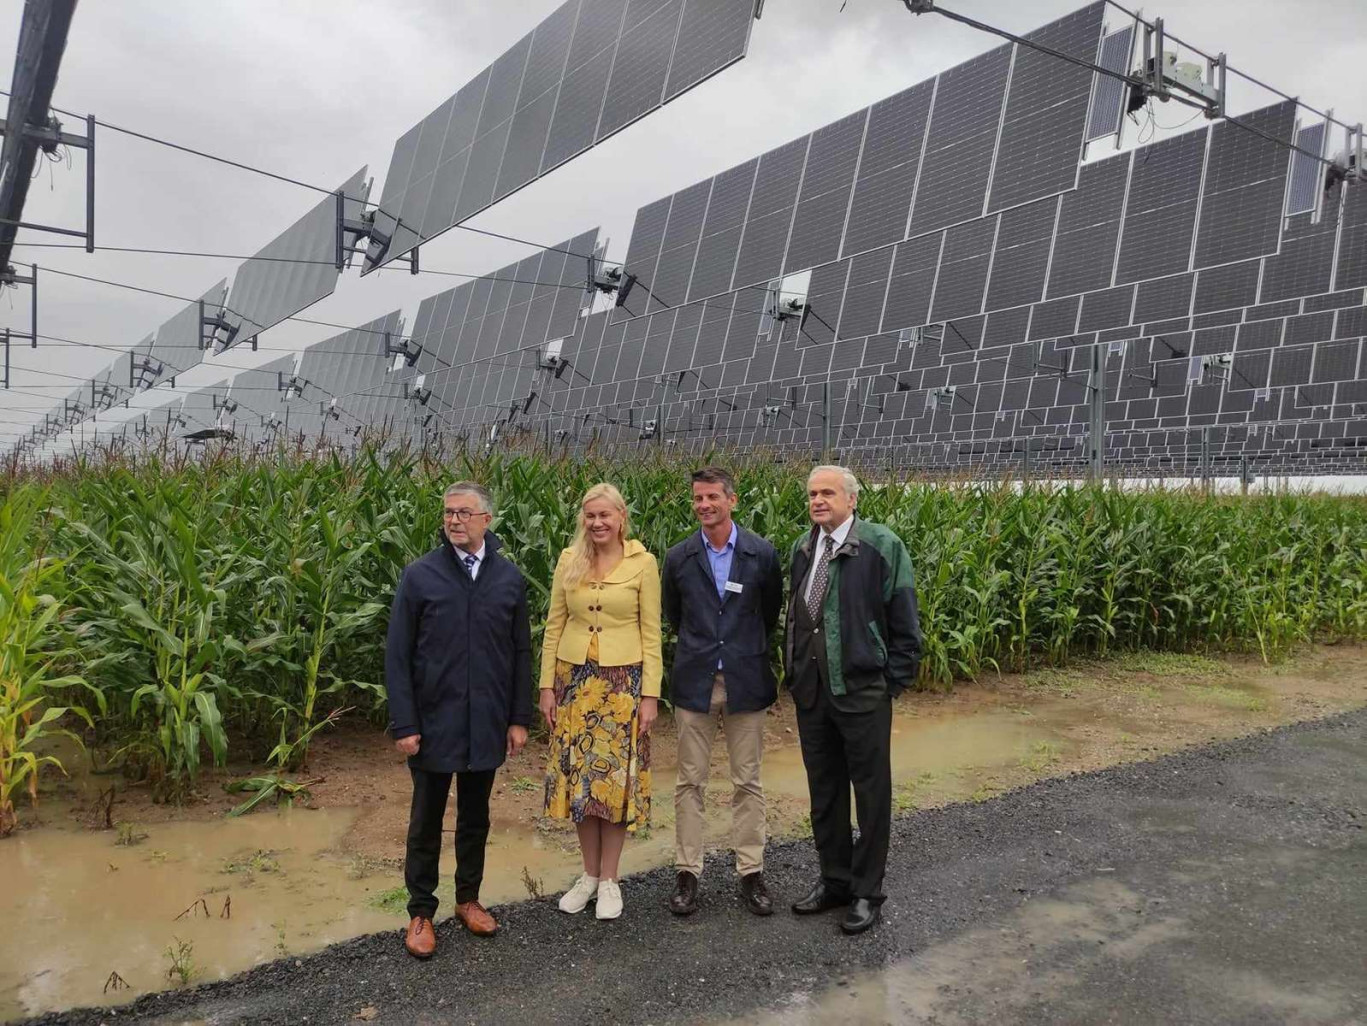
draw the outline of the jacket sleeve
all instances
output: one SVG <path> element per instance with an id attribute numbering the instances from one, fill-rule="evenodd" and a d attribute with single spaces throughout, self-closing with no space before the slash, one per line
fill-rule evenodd
<path id="1" fill-rule="evenodd" d="M 761 606 L 765 627 L 766 637 L 771 636 L 777 626 L 783 605 L 783 575 L 777 550 L 771 545 L 768 549 L 767 566 L 765 570 Z"/>
<path id="2" fill-rule="evenodd" d="M 419 618 L 407 569 L 400 578 L 392 606 L 387 635 L 385 661 L 385 684 L 390 717 L 388 731 L 394 740 L 421 733 L 413 682 L 412 665 Z"/>
<path id="3" fill-rule="evenodd" d="M 565 558 L 563 552 L 554 570 L 549 609 L 542 639 L 541 666 L 539 689 L 549 689 L 553 687 L 556 658 L 560 639 L 568 619 L 568 612 L 563 573 Z"/>
<path id="4" fill-rule="evenodd" d="M 514 617 L 513 630 L 514 652 L 514 690 L 509 721 L 511 725 L 530 726 L 532 721 L 532 693 L 533 688 L 530 622 L 526 585 L 524 579 Z"/>
<path id="5" fill-rule="evenodd" d="M 642 697 L 660 697 L 662 688 L 661 589 L 659 573 L 652 556 L 651 565 L 641 576 L 641 581 L 638 616 L 641 634 L 641 646 L 643 662 Z"/>
<path id="6" fill-rule="evenodd" d="M 670 550 L 666 555 L 663 569 L 661 594 L 662 616 L 677 631 L 681 624 L 681 598 L 677 580 L 677 564 L 674 551 Z"/>
<path id="7" fill-rule="evenodd" d="M 922 648 L 922 640 L 912 567 L 908 552 L 900 539 L 896 540 L 891 552 L 885 562 L 884 600 L 888 639 L 888 674 L 889 692 L 894 697 L 914 685 L 918 674 Z"/>

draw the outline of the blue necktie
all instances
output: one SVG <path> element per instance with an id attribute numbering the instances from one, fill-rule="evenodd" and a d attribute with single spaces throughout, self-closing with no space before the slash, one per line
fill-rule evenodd
<path id="1" fill-rule="evenodd" d="M 464 561 L 467 571 L 473 580 L 475 576 L 474 568 L 476 567 L 477 560 L 475 556 L 468 554 L 464 556 Z"/>

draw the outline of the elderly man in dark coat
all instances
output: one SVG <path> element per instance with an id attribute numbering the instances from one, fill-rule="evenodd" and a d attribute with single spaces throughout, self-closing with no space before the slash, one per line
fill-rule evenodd
<path id="1" fill-rule="evenodd" d="M 406 755 L 414 784 L 404 870 L 410 920 L 404 945 L 414 957 L 429 958 L 437 946 L 433 928 L 443 820 L 453 775 L 456 783 L 456 915 L 474 935 L 492 936 L 498 925 L 479 901 L 489 826 L 489 800 L 497 768 L 524 746 L 532 713 L 531 643 L 526 584 L 521 572 L 500 554 L 500 541 L 487 530 L 494 512 L 489 492 L 477 483 L 462 480 L 446 489 L 439 546 L 404 569 L 393 603 L 386 648 L 386 684 L 390 717 L 389 731 L 399 751 Z"/>

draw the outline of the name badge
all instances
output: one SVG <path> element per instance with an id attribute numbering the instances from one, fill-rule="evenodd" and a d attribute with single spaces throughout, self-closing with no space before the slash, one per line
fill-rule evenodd
<path id="1" fill-rule="evenodd" d="M 742 593 L 743 589 L 743 585 L 741 583 L 733 581 L 726 581 L 724 588 L 726 592 L 738 594 Z"/>

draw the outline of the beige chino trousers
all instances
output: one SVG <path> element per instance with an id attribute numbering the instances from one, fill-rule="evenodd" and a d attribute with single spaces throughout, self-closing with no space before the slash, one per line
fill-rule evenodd
<path id="1" fill-rule="evenodd" d="M 676 869 L 702 876 L 705 828 L 704 797 L 710 772 L 711 752 L 719 718 L 727 745 L 733 790 L 732 811 L 732 840 L 738 872 L 742 877 L 762 870 L 766 830 L 766 805 L 761 780 L 765 712 L 727 713 L 724 676 L 720 672 L 715 675 L 709 713 L 699 713 L 676 707 L 674 712 L 678 733 L 678 768 L 675 795 L 676 831 Z"/>

